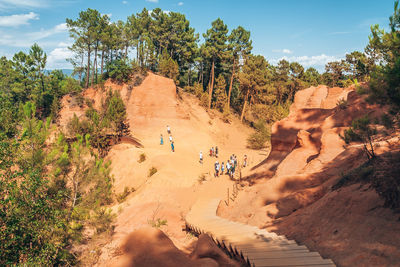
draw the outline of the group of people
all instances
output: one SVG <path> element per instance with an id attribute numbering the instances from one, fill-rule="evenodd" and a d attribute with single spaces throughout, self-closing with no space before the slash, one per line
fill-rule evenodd
<path id="1" fill-rule="evenodd" d="M 218 148 L 216 145 L 215 148 L 213 147 L 210 148 L 210 152 L 209 153 L 210 157 L 214 157 L 218 158 Z"/>
<path id="2" fill-rule="evenodd" d="M 226 164 L 223 162 L 220 164 L 217 160 L 214 165 L 215 171 L 214 176 L 217 177 L 224 174 L 228 175 L 232 178 L 233 178 L 238 165 L 238 161 L 236 155 L 234 154 L 232 154 L 229 159 L 229 160 L 226 161 Z"/>
<path id="3" fill-rule="evenodd" d="M 228 158 L 230 159 L 225 162 L 219 163 L 218 160 L 215 162 L 214 167 L 214 175 L 215 177 L 219 177 L 219 175 L 223 175 L 226 174 L 233 178 L 238 165 L 237 155 L 233 154 Z M 218 157 L 218 148 L 216 145 L 215 149 L 213 146 L 210 150 L 210 157 Z M 246 167 L 248 163 L 247 162 L 247 155 L 244 155 L 242 167 Z M 199 157 L 199 161 L 202 165 L 203 161 L 203 155 L 202 151 L 200 151 Z"/>
<path id="4" fill-rule="evenodd" d="M 210 157 L 214 157 L 218 158 L 218 148 L 216 145 L 214 149 L 214 147 L 211 147 L 209 151 L 209 155 Z M 203 161 L 203 155 L 202 151 L 200 151 L 199 157 L 199 161 L 202 165 Z"/>
<path id="5" fill-rule="evenodd" d="M 171 147 L 172 152 L 176 151 L 175 150 L 174 142 L 172 137 L 171 130 L 170 126 L 168 124 L 167 127 L 167 132 L 169 136 L 169 139 Z M 160 145 L 163 145 L 164 143 L 163 135 L 161 133 L 160 135 Z"/>

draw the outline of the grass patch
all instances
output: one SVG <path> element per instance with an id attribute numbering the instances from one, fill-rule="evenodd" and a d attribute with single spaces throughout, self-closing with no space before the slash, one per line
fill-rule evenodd
<path id="1" fill-rule="evenodd" d="M 152 167 L 149 169 L 149 172 L 148 177 L 150 177 L 154 175 L 156 173 L 157 173 L 158 170 L 156 169 L 158 168 Z"/>
<path id="2" fill-rule="evenodd" d="M 135 190 L 132 186 L 132 188 L 125 187 L 123 192 L 119 194 L 116 195 L 116 200 L 117 198 L 118 203 L 120 203 L 124 202 L 129 194 L 135 191 Z"/>
<path id="3" fill-rule="evenodd" d="M 145 161 L 146 160 L 146 156 L 145 153 L 141 153 L 139 157 L 138 162 L 141 163 Z"/>
<path id="4" fill-rule="evenodd" d="M 263 121 L 259 120 L 254 126 L 256 128 L 256 132 L 255 132 L 248 137 L 247 142 L 247 147 L 249 148 L 258 150 L 266 147 L 266 142 L 270 140 L 271 136 L 270 129 L 269 125 L 266 125 Z"/>
<path id="5" fill-rule="evenodd" d="M 155 219 L 157 220 L 148 220 L 148 224 L 155 228 L 159 228 L 163 226 L 166 226 L 168 222 L 167 220 L 159 218 Z"/>
<path id="6" fill-rule="evenodd" d="M 201 174 L 200 176 L 199 174 L 198 180 L 199 184 L 202 184 L 205 180 L 206 182 L 206 178 L 205 174 Z"/>

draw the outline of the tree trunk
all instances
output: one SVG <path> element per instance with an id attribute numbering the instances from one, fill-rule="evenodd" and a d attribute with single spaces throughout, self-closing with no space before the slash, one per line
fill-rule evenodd
<path id="1" fill-rule="evenodd" d="M 214 59 L 212 63 L 211 78 L 211 82 L 209 90 L 209 99 L 208 108 L 210 109 L 211 107 L 212 97 L 214 82 L 214 72 L 215 64 Z"/>
<path id="2" fill-rule="evenodd" d="M 82 81 L 81 77 L 82 79 L 83 65 L 84 57 L 84 53 L 82 53 L 81 60 L 79 75 L 79 80 L 80 84 Z"/>
<path id="3" fill-rule="evenodd" d="M 251 90 L 247 90 L 244 102 L 242 111 L 240 120 L 241 120 L 242 123 L 244 117 L 245 111 L 247 104 L 248 97 L 249 95 L 249 91 Z"/>
<path id="4" fill-rule="evenodd" d="M 231 93 L 233 85 L 233 83 L 235 72 L 235 57 L 233 61 L 232 73 L 230 81 L 230 84 L 228 94 L 228 111 L 230 107 L 230 105 Z"/>
<path id="5" fill-rule="evenodd" d="M 190 82 L 191 68 L 190 64 L 189 63 L 188 74 L 188 86 L 190 86 Z"/>
<path id="6" fill-rule="evenodd" d="M 91 85 L 93 88 L 94 79 L 96 70 L 97 60 L 97 46 L 96 44 L 95 51 L 94 59 L 93 62 L 94 60 L 93 67 L 93 68 L 91 80 Z"/>
<path id="7" fill-rule="evenodd" d="M 102 50 L 101 61 L 101 75 L 103 75 L 103 71 L 104 57 L 104 49 Z"/>
<path id="8" fill-rule="evenodd" d="M 90 45 L 88 45 L 88 59 L 87 64 L 86 79 L 85 88 L 88 88 L 89 84 L 90 70 L 90 56 L 91 52 Z"/>

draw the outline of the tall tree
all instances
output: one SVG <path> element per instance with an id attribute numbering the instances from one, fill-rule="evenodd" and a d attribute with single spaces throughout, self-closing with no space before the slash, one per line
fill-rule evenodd
<path id="1" fill-rule="evenodd" d="M 236 69 L 241 59 L 243 63 L 247 56 L 251 53 L 252 47 L 252 42 L 250 39 L 250 32 L 246 30 L 241 26 L 239 26 L 233 30 L 228 38 L 229 46 L 229 50 L 232 62 L 232 69 L 229 87 L 227 100 L 228 106 L 228 110 L 230 107 L 231 95 Z"/>
<path id="2" fill-rule="evenodd" d="M 268 79 L 268 72 L 267 70 L 268 64 L 264 57 L 259 55 L 257 56 L 249 55 L 246 62 L 242 68 L 242 70 L 239 74 L 240 87 L 242 92 L 244 96 L 243 106 L 240 119 L 243 121 L 244 116 L 246 109 L 247 104 L 249 97 L 261 90 L 267 85 Z"/>
<path id="3" fill-rule="evenodd" d="M 218 63 L 226 57 L 227 44 L 226 44 L 228 37 L 227 38 L 228 29 L 222 20 L 219 18 L 212 22 L 212 26 L 203 36 L 205 40 L 204 52 L 206 57 L 211 61 L 211 68 L 209 86 L 209 99 L 208 108 L 211 108 L 211 104 L 213 92 L 215 73 L 215 69 L 216 63 Z"/>
<path id="4" fill-rule="evenodd" d="M 70 37 L 76 40 L 76 42 L 81 43 L 86 48 L 87 56 L 87 63 L 86 78 L 85 87 L 87 88 L 89 85 L 90 72 L 91 60 L 91 55 L 94 44 L 99 40 L 98 30 L 101 18 L 101 14 L 96 10 L 88 8 L 86 11 L 80 11 L 79 16 L 76 20 L 66 19 L 67 26 L 69 29 Z"/>

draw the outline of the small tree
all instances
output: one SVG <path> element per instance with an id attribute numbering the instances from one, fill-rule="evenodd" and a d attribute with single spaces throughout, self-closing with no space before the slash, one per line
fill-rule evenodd
<path id="1" fill-rule="evenodd" d="M 177 77 L 179 73 L 179 67 L 176 61 L 173 60 L 167 53 L 163 53 L 163 55 L 159 63 L 159 70 L 160 74 L 167 77 L 172 79 L 176 82 L 177 81 Z"/>
<path id="2" fill-rule="evenodd" d="M 215 108 L 222 112 L 224 108 L 225 104 L 227 100 L 226 89 L 226 85 L 225 78 L 221 75 L 220 74 L 216 80 L 216 84 L 214 92 L 215 102 Z"/>
<path id="3" fill-rule="evenodd" d="M 352 121 L 352 126 L 348 129 L 344 131 L 344 136 L 341 138 L 348 144 L 354 141 L 361 141 L 363 144 L 364 150 L 369 160 L 375 157 L 374 147 L 373 142 L 373 136 L 377 133 L 376 129 L 370 126 L 370 119 L 367 115 Z"/>

